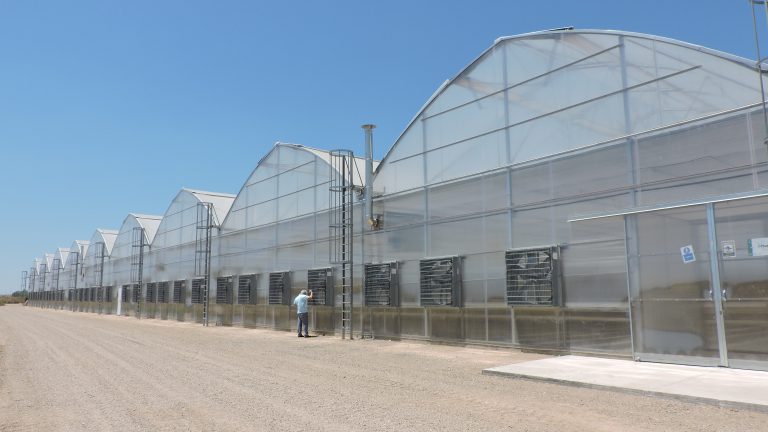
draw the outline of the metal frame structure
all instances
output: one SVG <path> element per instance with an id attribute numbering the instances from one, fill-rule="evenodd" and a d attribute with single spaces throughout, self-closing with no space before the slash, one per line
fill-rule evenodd
<path id="1" fill-rule="evenodd" d="M 145 231 L 143 227 L 134 227 L 132 230 L 131 278 L 131 280 L 134 290 L 138 290 L 138 297 L 136 297 L 136 293 L 134 292 L 134 299 L 137 299 L 136 304 L 136 318 L 140 320 L 142 311 L 142 297 L 141 292 L 143 284 L 144 257 L 145 247 L 147 246 L 145 242 Z"/>
<path id="2" fill-rule="evenodd" d="M 210 300 L 211 257 L 212 241 L 212 233 L 214 225 L 214 208 L 212 203 L 208 202 L 199 202 L 197 206 L 196 235 L 195 248 L 195 276 L 204 278 L 202 290 L 203 316 L 203 326 L 209 326 Z"/>
<path id="3" fill-rule="evenodd" d="M 335 150 L 330 152 L 330 201 L 329 205 L 330 217 L 329 229 L 330 243 L 329 259 L 331 264 L 340 266 L 341 302 L 341 335 L 343 340 L 348 333 L 350 341 L 354 338 L 353 307 L 354 278 L 353 273 L 353 223 L 354 217 L 353 212 L 355 192 L 359 190 L 354 181 L 355 169 L 355 160 L 353 152 L 349 150 Z"/>

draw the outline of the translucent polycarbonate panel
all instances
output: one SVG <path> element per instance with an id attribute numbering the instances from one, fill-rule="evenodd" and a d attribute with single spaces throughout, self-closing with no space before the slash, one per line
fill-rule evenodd
<path id="1" fill-rule="evenodd" d="M 509 130 L 510 159 L 511 163 L 515 164 L 557 153 L 611 140 L 627 133 L 624 117 L 624 102 L 622 94 L 613 94 L 597 100 L 579 105 L 525 122 L 512 125 Z"/>
<path id="2" fill-rule="evenodd" d="M 434 222 L 429 224 L 429 249 L 426 256 L 460 255 L 504 250 L 507 244 L 509 219 L 507 213 L 497 215 L 479 217 L 450 222 Z"/>
<path id="3" fill-rule="evenodd" d="M 605 240 L 572 244 L 563 249 L 563 265 L 566 307 L 626 307 L 628 303 L 628 293 L 626 268 L 625 247 L 623 238 L 615 240 Z"/>
<path id="4" fill-rule="evenodd" d="M 315 211 L 316 207 L 315 196 L 316 198 L 315 190 L 314 186 L 307 189 L 301 190 L 295 194 L 297 202 L 297 215 L 300 216 L 306 215 Z"/>
<path id="5" fill-rule="evenodd" d="M 619 44 L 618 37 L 611 35 L 572 33 L 558 33 L 549 35 L 545 34 L 526 38 L 514 38 L 503 42 L 506 50 L 507 72 L 507 79 L 508 85 L 515 85 L 579 61 Z"/>
<path id="6" fill-rule="evenodd" d="M 270 200 L 246 208 L 245 211 L 246 215 L 244 228 L 258 226 L 271 223 L 276 221 L 277 200 Z"/>
<path id="7" fill-rule="evenodd" d="M 245 208 L 235 210 L 234 207 L 228 214 L 226 220 L 226 224 L 221 229 L 222 233 L 233 231 L 242 230 L 247 226 L 246 221 L 246 214 L 247 212 Z"/>
<path id="8" fill-rule="evenodd" d="M 407 225 L 424 221 L 425 215 L 425 203 L 423 191 L 418 191 L 390 198 L 383 198 L 374 202 L 374 213 L 382 215 L 382 223 L 389 228 L 403 225 Z"/>
<path id="9" fill-rule="evenodd" d="M 280 196 L 292 193 L 296 191 L 306 189 L 315 185 L 315 173 L 316 165 L 313 159 L 294 167 L 290 167 L 289 171 L 284 172 L 279 175 L 278 190 L 278 194 Z"/>
<path id="10" fill-rule="evenodd" d="M 502 129 L 505 125 L 505 111 L 503 94 L 499 95 L 468 104 L 423 120 L 425 129 L 426 145 L 427 150 L 431 150 L 461 141 L 476 137 L 494 130 Z"/>
<path id="11" fill-rule="evenodd" d="M 608 194 L 614 195 L 621 194 L 623 188 L 628 188 L 631 184 L 631 177 L 629 173 L 631 158 L 627 151 L 626 144 L 622 144 L 605 148 L 592 149 L 585 152 L 531 166 L 512 169 L 512 201 L 515 206 L 566 198 L 585 199 Z M 620 198 L 613 208 L 625 208 L 629 203 L 628 198 Z"/>
<path id="12" fill-rule="evenodd" d="M 279 176 L 276 175 L 246 186 L 245 195 L 246 201 L 246 205 L 250 206 L 274 199 L 277 195 L 277 191 L 279 179 Z"/>
<path id="13" fill-rule="evenodd" d="M 254 170 L 250 177 L 246 182 L 246 186 L 249 186 L 278 174 L 279 170 L 278 157 L 278 147 L 274 147 L 259 163 L 257 169 Z"/>
<path id="14" fill-rule="evenodd" d="M 722 119 L 696 123 L 659 133 L 639 136 L 637 140 L 637 181 L 643 185 L 642 203 L 646 204 L 749 191 L 756 187 L 758 178 L 752 178 L 752 167 L 757 161 L 755 153 L 752 149 L 748 119 L 744 114 L 735 114 Z M 659 184 L 669 185 L 662 189 Z"/>
<path id="15" fill-rule="evenodd" d="M 564 335 L 563 314 L 559 308 L 545 307 L 513 307 L 514 327 L 514 334 L 517 342 L 523 346 L 551 349 L 559 350 L 563 349 Z"/>
<path id="16" fill-rule="evenodd" d="M 581 309 L 573 308 L 565 311 L 565 324 L 567 328 L 568 346 L 571 352 L 610 353 L 615 355 L 630 356 L 632 352 L 630 332 L 629 316 L 626 309 Z"/>
<path id="17" fill-rule="evenodd" d="M 422 153 L 424 150 L 423 121 L 420 117 L 409 126 L 409 127 L 399 138 L 388 155 L 389 161 L 393 162 L 413 155 Z"/>
<path id="18" fill-rule="evenodd" d="M 755 102 L 755 94 L 753 89 L 749 92 L 751 97 L 744 95 L 735 97 L 739 102 L 728 100 L 727 88 L 717 87 L 708 71 L 697 69 L 672 77 L 668 78 L 649 86 L 640 87 L 629 92 L 629 100 L 631 104 L 632 124 L 633 131 L 638 132 L 697 118 L 729 109 L 741 107 Z M 698 84 L 698 88 L 703 89 L 697 91 L 697 87 L 688 87 L 693 83 Z M 756 76 L 749 77 L 757 82 Z"/>
<path id="19" fill-rule="evenodd" d="M 441 93 L 435 99 L 425 111 L 426 115 L 431 116 L 484 97 L 503 90 L 505 85 L 503 64 L 504 60 L 503 47 L 494 47 L 464 71 Z"/>
<path id="20" fill-rule="evenodd" d="M 719 358 L 714 312 L 711 293 L 709 255 L 705 210 L 703 206 L 689 207 L 628 216 L 630 231 L 636 225 L 636 232 L 627 233 L 632 238 L 636 238 L 637 246 L 628 247 L 630 259 L 633 325 L 636 356 L 644 360 L 671 361 L 705 365 L 716 364 Z"/>
<path id="21" fill-rule="evenodd" d="M 687 69 L 699 64 L 693 60 L 693 54 L 680 55 L 681 50 L 689 51 L 684 48 L 672 46 L 666 43 L 657 40 L 632 37 L 625 37 L 621 39 L 624 44 L 625 55 L 627 59 L 626 68 L 627 82 L 628 86 L 634 86 Z M 670 49 L 678 51 L 674 55 L 670 55 Z"/>
<path id="22" fill-rule="evenodd" d="M 275 266 L 276 269 L 289 269 L 293 271 L 294 279 L 301 276 L 299 270 L 306 270 L 314 266 L 314 253 L 312 245 L 302 245 L 298 246 L 277 248 L 277 258 Z"/>
<path id="23" fill-rule="evenodd" d="M 586 58 L 564 69 L 559 70 L 510 88 L 507 93 L 509 120 L 510 124 L 515 124 L 557 111 L 580 103 L 618 91 L 622 90 L 622 71 L 618 45 L 600 54 Z"/>
<path id="24" fill-rule="evenodd" d="M 276 226 L 273 225 L 269 226 L 264 226 L 238 233 L 227 239 L 231 243 L 236 242 L 238 237 L 240 238 L 245 237 L 245 242 L 239 250 L 231 250 L 235 253 L 241 253 L 250 250 L 258 250 L 273 247 L 277 244 L 277 240 L 275 236 Z"/>
<path id="25" fill-rule="evenodd" d="M 748 105 L 759 101 L 759 83 L 753 68 L 700 51 L 664 42 L 643 40 L 636 38 L 626 38 L 626 47 L 629 85 L 645 81 L 646 77 L 662 77 L 676 71 L 694 67 L 701 71 L 701 79 L 692 78 L 688 81 L 679 82 L 679 91 L 684 92 L 688 99 L 698 99 L 715 101 L 720 110 Z"/>
<path id="26" fill-rule="evenodd" d="M 288 244 L 313 241 L 315 237 L 315 231 L 314 216 L 305 216 L 290 221 L 282 222 L 277 225 L 278 237 L 278 244 L 284 245 Z"/>
<path id="27" fill-rule="evenodd" d="M 277 199 L 277 220 L 279 221 L 292 218 L 298 216 L 298 194 L 290 194 L 292 195 L 283 196 Z"/>
<path id="28" fill-rule="evenodd" d="M 424 156 L 420 154 L 419 155 L 391 161 L 381 167 L 377 172 L 374 183 L 374 190 L 378 192 L 390 194 L 415 188 L 424 185 Z"/>
<path id="29" fill-rule="evenodd" d="M 502 172 L 451 183 L 430 188 L 428 198 L 429 216 L 430 220 L 478 213 L 499 210 L 507 208 L 507 172 Z"/>
<path id="30" fill-rule="evenodd" d="M 715 216 L 720 262 L 720 272 L 721 286 L 724 296 L 724 320 L 729 362 L 731 366 L 765 370 L 768 369 L 768 316 L 765 312 L 768 305 L 768 257 L 757 245 L 760 238 L 768 237 L 768 219 L 765 211 L 768 206 L 768 197 L 756 198 L 715 204 Z"/>
<path id="31" fill-rule="evenodd" d="M 439 150 L 427 152 L 427 184 L 434 184 L 501 167 L 506 166 L 506 135 L 504 131 L 500 131 L 484 135 L 443 148 Z"/>
<path id="32" fill-rule="evenodd" d="M 622 217 L 615 217 L 575 222 L 571 223 L 571 239 L 567 247 L 561 248 L 565 305 L 569 307 L 584 308 L 602 308 L 606 307 L 626 310 L 628 303 L 628 283 L 627 276 L 624 221 Z"/>
<path id="33" fill-rule="evenodd" d="M 408 260 L 398 261 L 399 278 L 399 298 L 401 306 L 405 307 L 414 306 L 419 306 L 420 285 L 419 262 L 417 258 L 413 260 Z"/>

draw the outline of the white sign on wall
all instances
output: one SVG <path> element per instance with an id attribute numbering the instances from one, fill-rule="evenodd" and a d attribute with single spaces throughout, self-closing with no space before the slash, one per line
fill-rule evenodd
<path id="1" fill-rule="evenodd" d="M 731 258 L 736 256 L 736 240 L 721 240 L 721 246 L 722 256 L 725 258 Z"/>
<path id="2" fill-rule="evenodd" d="M 688 245 L 680 248 L 682 259 L 685 264 L 695 262 L 696 260 L 694 250 L 692 245 Z"/>
<path id="3" fill-rule="evenodd" d="M 754 238 L 748 240 L 748 251 L 750 256 L 768 256 L 768 238 Z"/>

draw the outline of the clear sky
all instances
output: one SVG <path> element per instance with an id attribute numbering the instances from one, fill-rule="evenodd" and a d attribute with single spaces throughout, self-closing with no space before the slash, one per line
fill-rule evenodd
<path id="1" fill-rule="evenodd" d="M 360 154 L 364 137 L 360 124 L 375 123 L 375 157 L 381 158 L 417 111 L 444 80 L 451 78 L 501 36 L 567 26 L 648 33 L 681 40 L 751 58 L 756 58 L 749 0 L 646 1 L 519 1 L 317 0 L 293 1 L 155 1 L 62 1 L 0 0 L 0 178 L 4 193 L 0 215 L 5 244 L 0 250 L 0 294 L 18 290 L 22 271 L 30 268 L 33 259 L 79 239 L 88 240 L 96 228 L 118 229 L 128 212 L 162 215 L 181 187 L 236 194 L 255 166 L 277 140 L 326 149 L 349 148 Z M 768 53 L 768 35 L 763 48 Z"/>

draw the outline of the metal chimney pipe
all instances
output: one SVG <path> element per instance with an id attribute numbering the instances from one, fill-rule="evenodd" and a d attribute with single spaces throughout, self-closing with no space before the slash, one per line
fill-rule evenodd
<path id="1" fill-rule="evenodd" d="M 366 124 L 361 127 L 365 130 L 365 137 L 366 141 L 365 146 L 365 185 L 364 190 L 365 216 L 368 223 L 371 228 L 374 228 L 376 222 L 373 213 L 372 193 L 373 151 L 372 131 L 377 126 L 371 124 Z"/>

